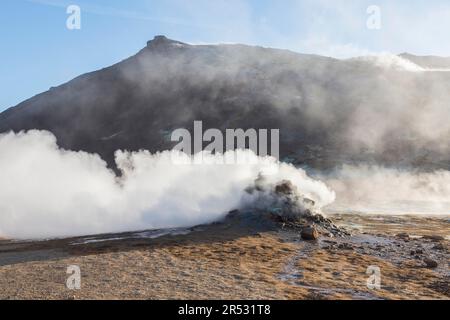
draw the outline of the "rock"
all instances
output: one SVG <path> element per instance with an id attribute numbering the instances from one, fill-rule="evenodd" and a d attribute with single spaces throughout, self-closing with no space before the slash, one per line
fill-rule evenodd
<path id="1" fill-rule="evenodd" d="M 439 243 L 435 245 L 432 249 L 441 251 L 444 250 L 445 250 L 445 248 L 443 244 Z"/>
<path id="2" fill-rule="evenodd" d="M 286 195 L 290 195 L 294 193 L 294 186 L 290 181 L 284 180 L 286 181 L 283 181 L 275 187 L 275 193 L 280 194 Z"/>
<path id="3" fill-rule="evenodd" d="M 171 47 L 184 47 L 188 45 L 185 43 L 169 39 L 166 37 L 162 35 L 156 35 L 153 40 L 147 42 L 147 47 L 151 49 L 162 49 Z"/>
<path id="4" fill-rule="evenodd" d="M 317 223 L 324 223 L 325 221 L 325 217 L 321 216 L 323 215 L 317 214 L 312 216 L 312 220 Z"/>
<path id="5" fill-rule="evenodd" d="M 350 250 L 350 251 L 354 250 L 353 246 L 351 244 L 347 243 L 342 243 L 338 245 L 338 248 L 342 250 Z"/>
<path id="6" fill-rule="evenodd" d="M 301 230 L 301 238 L 305 240 L 316 240 L 319 238 L 319 234 L 315 227 L 306 227 Z"/>
<path id="7" fill-rule="evenodd" d="M 397 234 L 396 237 L 402 239 L 408 239 L 409 241 L 410 237 L 409 234 L 405 233 L 399 233 L 401 234 Z"/>
<path id="8" fill-rule="evenodd" d="M 283 223 L 284 221 L 283 217 L 277 214 L 275 214 L 271 212 L 269 214 L 270 219 L 274 221 L 275 222 L 279 223 Z"/>
<path id="9" fill-rule="evenodd" d="M 425 263 L 425 264 L 427 268 L 433 269 L 438 267 L 438 263 L 435 261 L 431 259 L 427 258 L 422 261 Z"/>
<path id="10" fill-rule="evenodd" d="M 228 217 L 233 218 L 234 218 L 240 215 L 240 211 L 238 210 L 233 210 L 228 213 Z"/>
<path id="11" fill-rule="evenodd" d="M 422 238 L 426 240 L 437 241 L 441 241 L 445 240 L 445 238 L 441 236 L 435 235 L 426 235 L 422 237 Z"/>

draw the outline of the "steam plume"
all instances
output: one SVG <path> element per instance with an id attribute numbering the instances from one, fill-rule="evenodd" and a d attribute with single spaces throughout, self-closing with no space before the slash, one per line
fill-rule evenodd
<path id="1" fill-rule="evenodd" d="M 272 184 L 288 178 L 301 192 L 304 196 L 315 201 L 319 207 L 332 203 L 335 194 L 323 184 L 308 177 L 304 171 L 285 164 L 278 165 L 277 160 L 269 158 L 264 161 L 252 161 L 247 164 L 225 165 L 176 165 L 171 160 L 172 153 L 168 151 L 154 154 L 144 151 L 132 153 L 121 151 L 116 152 L 116 165 L 123 173 L 119 179 L 98 155 L 63 150 L 58 148 L 55 137 L 50 132 L 30 131 L 26 133 L 0 135 L 0 236 L 15 238 L 37 238 L 71 236 L 175 227 L 186 227 L 215 221 L 224 217 L 229 211 L 240 207 L 246 188 L 252 185 L 261 172 L 272 172 L 265 183 Z M 235 151 L 245 152 L 248 159 L 258 160 L 257 156 L 249 151 Z M 204 157 L 222 157 L 222 155 L 204 155 Z"/>

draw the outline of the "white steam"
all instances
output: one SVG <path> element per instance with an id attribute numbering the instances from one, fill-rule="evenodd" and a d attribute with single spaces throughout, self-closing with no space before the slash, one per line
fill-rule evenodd
<path id="1" fill-rule="evenodd" d="M 372 64 L 380 68 L 387 69 L 391 69 L 401 71 L 418 72 L 422 72 L 426 70 L 418 65 L 412 62 L 397 55 L 392 54 L 388 53 L 381 53 L 379 54 L 369 55 L 348 59 L 354 61 L 358 61 L 367 62 Z"/>
<path id="2" fill-rule="evenodd" d="M 450 171 L 442 170 L 430 172 L 424 172 L 364 165 L 358 166 L 346 165 L 327 175 L 318 175 L 317 177 L 324 180 L 336 193 L 337 197 L 336 201 L 327 209 L 331 211 L 347 212 L 352 211 L 371 213 L 392 214 L 437 214 L 450 215 Z"/>
<path id="3" fill-rule="evenodd" d="M 55 137 L 50 132 L 30 131 L 26 133 L 0 135 L 0 236 L 12 238 L 36 238 L 57 237 L 175 227 L 186 227 L 221 220 L 229 211 L 239 207 L 247 187 L 251 186 L 261 172 L 274 172 L 267 178 L 267 183 L 276 183 L 282 180 L 290 180 L 304 196 L 315 201 L 319 207 L 327 205 L 334 201 L 334 193 L 323 184 L 308 177 L 304 171 L 269 158 L 264 161 L 232 165 L 178 165 L 173 162 L 169 151 L 152 155 L 145 151 L 134 153 L 118 151 L 116 155 L 116 164 L 123 174 L 119 179 L 98 155 L 62 150 L 57 146 Z M 235 151 L 248 153 L 247 157 L 262 160 L 249 151 Z M 212 155 L 204 154 L 204 157 L 222 157 Z"/>
<path id="4" fill-rule="evenodd" d="M 367 52 L 367 55 L 361 56 L 356 57 L 347 59 L 349 61 L 363 62 L 368 63 L 382 69 L 387 70 L 403 71 L 412 72 L 450 72 L 450 69 L 446 68 L 439 68 L 423 67 L 417 64 L 410 60 L 397 55 L 386 52 L 378 53 Z"/>

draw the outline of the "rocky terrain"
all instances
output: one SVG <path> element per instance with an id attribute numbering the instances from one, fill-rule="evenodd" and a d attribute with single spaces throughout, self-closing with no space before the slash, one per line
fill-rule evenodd
<path id="1" fill-rule="evenodd" d="M 34 242 L 0 241 L 0 299 L 7 299 L 446 299 L 450 299 L 449 244 L 449 217 L 415 217 L 403 216 L 333 215 L 329 217 L 353 235 L 336 237 L 319 231 L 311 238 L 309 233 L 304 233 L 304 227 L 295 223 L 291 225 L 266 217 L 234 212 L 222 223 L 181 230 L 152 231 Z M 79 266 L 81 273 L 81 290 L 70 290 L 66 287 L 67 269 L 71 265 Z M 378 266 L 381 276 L 381 289 L 368 289 L 367 284 L 369 266 Z"/>

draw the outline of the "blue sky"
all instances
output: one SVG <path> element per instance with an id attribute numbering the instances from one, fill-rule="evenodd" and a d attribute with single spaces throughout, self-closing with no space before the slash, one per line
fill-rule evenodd
<path id="1" fill-rule="evenodd" d="M 195 44 L 212 43 L 242 43 L 289 49 L 294 51 L 321 54 L 341 58 L 381 52 L 399 53 L 404 52 L 450 56 L 450 1 L 446 0 L 273 0 L 131 0 L 0 0 L 0 38 L 1 42 L 0 59 L 0 111 L 84 73 L 108 66 L 132 55 L 145 46 L 146 41 L 158 34 L 164 34 L 171 38 Z M 66 25 L 67 15 L 66 8 L 73 3 L 81 8 L 81 30 L 67 30 Z M 369 15 L 366 11 L 370 5 L 377 5 L 381 10 L 381 30 L 369 30 L 366 25 Z"/>

